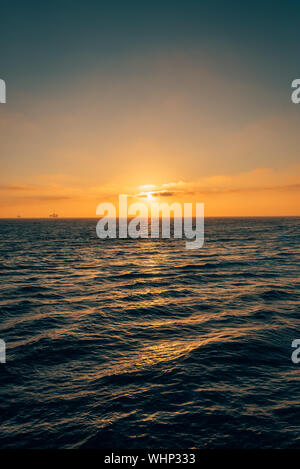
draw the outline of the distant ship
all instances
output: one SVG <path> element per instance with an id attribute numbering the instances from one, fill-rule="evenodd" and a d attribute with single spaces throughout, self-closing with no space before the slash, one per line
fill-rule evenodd
<path id="1" fill-rule="evenodd" d="M 51 218 L 58 218 L 58 214 L 57 214 L 54 212 L 48 216 Z"/>

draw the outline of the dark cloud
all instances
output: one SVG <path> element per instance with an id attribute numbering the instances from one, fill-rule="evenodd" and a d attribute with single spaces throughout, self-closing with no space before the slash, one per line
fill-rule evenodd
<path id="1" fill-rule="evenodd" d="M 198 189 L 192 192 L 185 192 L 185 195 L 194 195 L 198 194 L 205 195 L 210 195 L 229 194 L 253 192 L 268 191 L 283 191 L 281 192 L 290 191 L 300 191 L 300 184 L 291 184 L 289 185 L 275 186 L 270 186 L 262 187 L 258 186 L 256 187 L 234 188 L 226 188 Z"/>
<path id="2" fill-rule="evenodd" d="M 12 191 L 16 192 L 21 191 L 21 192 L 28 191 L 34 191 L 39 190 L 39 188 L 35 186 L 17 185 L 6 185 L 2 184 L 1 186 L 0 184 L 0 191 Z"/>

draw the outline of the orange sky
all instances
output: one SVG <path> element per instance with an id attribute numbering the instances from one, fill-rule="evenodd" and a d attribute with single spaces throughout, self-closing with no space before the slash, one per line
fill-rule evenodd
<path id="1" fill-rule="evenodd" d="M 94 65 L 78 74 L 66 75 L 60 84 L 60 67 L 54 70 L 55 83 L 50 83 L 44 78 L 37 89 L 30 89 L 30 83 L 11 89 L 7 82 L 8 96 L 7 104 L 0 105 L 0 153 L 1 163 L 0 186 L 0 217 L 48 217 L 54 210 L 61 217 L 95 217 L 98 203 L 105 201 L 116 201 L 119 194 L 138 194 L 142 185 L 154 185 L 153 190 L 158 192 L 168 190 L 169 194 L 159 196 L 160 201 L 204 202 L 206 216 L 265 216 L 300 215 L 300 168 L 299 164 L 300 132 L 300 109 L 290 101 L 290 82 L 286 79 L 284 91 L 275 81 L 270 87 L 265 77 L 273 76 L 271 70 L 264 70 L 264 80 L 258 78 L 260 70 L 247 63 L 243 56 L 224 46 L 206 50 L 203 45 L 187 50 L 176 49 L 167 53 L 160 47 L 145 57 L 135 55 L 104 64 Z"/>
<path id="2" fill-rule="evenodd" d="M 55 210 L 62 217 L 95 217 L 96 207 L 100 202 L 109 201 L 118 205 L 118 194 L 129 194 L 128 204 L 134 201 L 143 200 L 145 193 L 151 193 L 154 201 L 171 203 L 176 202 L 205 202 L 205 216 L 292 216 L 299 215 L 300 198 L 299 193 L 299 165 L 282 171 L 276 171 L 266 168 L 256 169 L 250 172 L 231 175 L 216 175 L 192 181 L 172 181 L 161 183 L 161 176 L 149 179 L 136 175 L 136 179 L 146 184 L 137 185 L 121 183 L 90 186 L 74 179 L 69 179 L 62 175 L 46 176 L 41 176 L 37 184 L 1 186 L 1 216 L 6 217 L 14 217 L 18 215 L 25 217 L 46 217 Z M 131 179 L 135 179 L 131 173 Z"/>

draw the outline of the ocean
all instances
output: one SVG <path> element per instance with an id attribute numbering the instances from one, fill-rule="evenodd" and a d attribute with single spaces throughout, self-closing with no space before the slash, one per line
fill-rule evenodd
<path id="1" fill-rule="evenodd" d="M 96 219 L 36 219 L 0 220 L 0 272 L 1 278 L 0 319 L 0 338 L 6 342 L 6 363 L 0 365 L 0 448 L 103 448 L 107 449 L 142 448 L 300 448 L 300 365 L 292 362 L 292 340 L 300 339 L 299 276 L 299 252 L 300 218 L 206 218 L 205 223 L 205 244 L 200 250 L 186 250 L 184 240 L 164 239 L 129 239 L 101 240 L 96 237 Z"/>

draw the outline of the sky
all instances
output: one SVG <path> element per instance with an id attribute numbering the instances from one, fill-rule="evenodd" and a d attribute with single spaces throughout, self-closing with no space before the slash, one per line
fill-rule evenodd
<path id="1" fill-rule="evenodd" d="M 127 194 L 137 199 L 147 190 L 157 201 L 204 202 L 206 216 L 267 216 L 300 215 L 300 131 L 300 106 L 291 102 L 291 82 L 300 76 L 299 42 L 300 30 L 300 2 L 296 0 L 268 1 L 139 0 L 135 1 L 54 0 L 47 2 L 35 1 L 1 0 L 0 77 L 6 81 L 8 103 L 0 105 L 0 217 L 46 217 L 55 210 L 61 217 L 94 217 L 98 203 L 116 201 L 119 194 Z"/>

